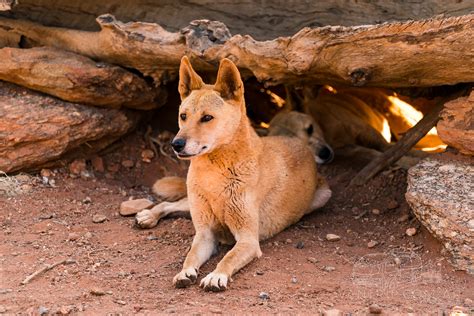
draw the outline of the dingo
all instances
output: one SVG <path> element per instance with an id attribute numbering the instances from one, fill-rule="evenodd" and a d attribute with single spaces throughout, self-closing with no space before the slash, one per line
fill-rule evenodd
<path id="1" fill-rule="evenodd" d="M 180 68 L 179 92 L 182 100 L 179 111 L 179 131 L 171 145 L 179 158 L 191 160 L 187 178 L 187 187 L 190 210 L 196 233 L 190 250 L 184 262 L 182 271 L 173 278 L 176 287 L 186 287 L 196 282 L 199 269 L 215 251 L 218 243 L 235 244 L 219 263 L 214 271 L 201 280 L 200 285 L 206 290 L 218 291 L 225 290 L 232 275 L 255 258 L 262 256 L 259 241 L 273 236 L 297 221 L 304 215 L 325 204 L 331 196 L 331 192 L 324 179 L 317 174 L 314 157 L 306 144 L 297 138 L 271 136 L 260 138 L 253 129 L 246 115 L 242 81 L 235 65 L 228 58 L 221 61 L 215 85 L 206 85 L 193 69 L 187 57 L 183 57 Z"/>

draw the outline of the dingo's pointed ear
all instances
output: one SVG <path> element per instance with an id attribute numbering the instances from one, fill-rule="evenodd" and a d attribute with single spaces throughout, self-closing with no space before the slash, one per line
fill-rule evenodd
<path id="1" fill-rule="evenodd" d="M 224 58 L 220 63 L 216 82 L 214 88 L 217 92 L 219 92 L 222 98 L 231 100 L 240 101 L 244 98 L 244 92 L 243 83 L 238 69 L 232 61 L 228 59 Z"/>
<path id="2" fill-rule="evenodd" d="M 183 56 L 181 60 L 179 74 L 179 83 L 178 90 L 180 94 L 182 100 L 184 100 L 193 90 L 197 90 L 204 86 L 204 83 L 200 76 L 196 73 L 192 67 L 190 62 L 187 56 Z"/>

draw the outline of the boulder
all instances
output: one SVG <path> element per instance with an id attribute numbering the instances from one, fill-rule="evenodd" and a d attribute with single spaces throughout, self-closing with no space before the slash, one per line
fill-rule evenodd
<path id="1" fill-rule="evenodd" d="M 148 199 L 142 198 L 143 199 L 130 200 L 122 202 L 120 208 L 120 214 L 123 216 L 127 216 L 134 215 L 137 213 L 154 205 L 154 203 Z"/>
<path id="2" fill-rule="evenodd" d="M 474 177 L 474 166 L 471 158 L 459 160 L 450 157 L 444 159 L 426 158 L 408 171 L 408 188 L 405 196 L 413 212 L 423 225 L 440 241 L 451 256 L 450 260 L 455 268 L 459 270 L 465 270 L 474 275 L 474 228 L 471 223 L 474 218 Z"/>
<path id="3" fill-rule="evenodd" d="M 37 93 L 30 90 L 0 81 L 0 170 L 7 173 L 22 170 L 29 170 L 36 169 L 52 161 L 80 154 L 88 154 L 102 149 L 132 129 L 137 123 L 139 116 L 136 112 L 125 110 L 100 108 L 70 103 Z"/>
<path id="4" fill-rule="evenodd" d="M 469 96 L 456 99 L 445 104 L 444 110 L 440 113 L 441 119 L 437 126 L 438 133 L 441 139 L 450 146 L 456 148 L 462 153 L 468 155 L 474 155 L 474 89 Z"/>

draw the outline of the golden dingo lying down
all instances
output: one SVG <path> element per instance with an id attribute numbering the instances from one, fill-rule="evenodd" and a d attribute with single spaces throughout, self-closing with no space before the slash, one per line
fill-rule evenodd
<path id="1" fill-rule="evenodd" d="M 190 250 L 184 262 L 182 271 L 173 278 L 176 287 L 186 287 L 196 282 L 198 270 L 215 251 L 218 243 L 235 244 L 218 264 L 214 271 L 201 280 L 200 285 L 206 290 L 218 291 L 225 290 L 232 275 L 255 258 L 262 256 L 259 241 L 273 236 L 297 221 L 304 215 L 325 204 L 332 194 L 324 179 L 317 174 L 315 160 L 307 145 L 297 138 L 281 137 L 259 137 L 251 126 L 246 114 L 242 82 L 237 68 L 229 59 L 222 59 L 215 85 L 206 85 L 194 71 L 187 58 L 183 57 L 180 68 L 179 90 L 182 101 L 179 111 L 179 131 L 172 143 L 173 148 L 179 158 L 191 160 L 187 178 L 188 196 L 191 214 L 196 233 Z"/>

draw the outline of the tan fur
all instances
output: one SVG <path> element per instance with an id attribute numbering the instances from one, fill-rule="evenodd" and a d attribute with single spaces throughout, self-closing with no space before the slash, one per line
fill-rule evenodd
<path id="1" fill-rule="evenodd" d="M 187 196 L 187 191 L 186 184 L 184 179 L 180 177 L 165 177 L 155 182 L 152 188 L 153 193 L 154 193 L 160 198 L 166 201 L 170 201 L 170 202 L 179 200 Z"/>
<path id="2" fill-rule="evenodd" d="M 330 191 L 317 173 L 313 155 L 302 141 L 296 138 L 282 137 L 258 137 L 246 116 L 242 82 L 238 70 L 230 60 L 222 59 L 215 85 L 205 85 L 193 70 L 187 58 L 183 57 L 180 69 L 180 91 L 182 98 L 179 115 L 186 114 L 186 118 L 179 121 L 180 129 L 175 139 L 186 139 L 186 146 L 177 156 L 191 159 L 187 180 L 188 195 L 192 218 L 196 233 L 190 250 L 184 262 L 182 271 L 176 275 L 173 281 L 177 287 L 185 287 L 195 282 L 199 267 L 208 260 L 215 250 L 218 243 L 235 244 L 219 263 L 214 271 L 201 280 L 201 285 L 204 289 L 218 291 L 226 289 L 230 277 L 253 259 L 261 255 L 259 240 L 271 237 L 297 221 L 305 214 L 310 212 L 318 190 Z M 204 123 L 199 120 L 205 115 L 213 115 L 213 120 Z"/>

